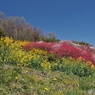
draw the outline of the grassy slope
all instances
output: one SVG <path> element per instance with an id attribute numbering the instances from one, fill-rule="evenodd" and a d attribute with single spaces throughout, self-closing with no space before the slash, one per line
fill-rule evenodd
<path id="1" fill-rule="evenodd" d="M 32 63 L 36 60 L 37 60 L 37 66 L 39 66 L 38 62 L 41 63 L 41 59 L 42 59 L 41 55 L 37 53 L 38 51 L 35 52 L 31 55 L 31 53 L 26 52 L 21 49 L 17 42 L 12 43 L 12 45 L 10 45 L 11 40 L 9 39 L 3 40 L 1 40 L 0 46 L 1 44 L 0 53 L 1 54 L 0 57 L 1 58 L 0 61 L 1 62 L 0 69 L 0 95 L 89 95 L 87 91 L 91 89 L 91 95 L 95 95 L 95 72 L 92 76 L 80 77 L 76 75 L 73 75 L 72 73 L 68 75 L 66 72 L 56 71 L 49 71 L 43 72 L 40 70 L 38 70 L 33 68 L 23 67 L 26 65 L 22 66 L 19 66 L 20 62 L 23 58 L 23 57 L 25 58 L 24 62 L 25 64 L 29 64 L 30 62 L 32 60 Z M 66 70 L 70 70 L 71 67 L 68 65 L 64 65 L 64 63 L 63 61 L 63 65 L 61 64 L 64 68 L 64 69 L 67 68 Z M 84 67 L 82 68 L 77 67 L 78 71 L 79 72 L 84 73 L 85 69 Z M 44 59 L 46 66 L 47 67 L 48 67 L 47 56 Z M 70 64 L 75 61 L 71 61 L 67 59 L 65 60 L 63 60 L 66 64 L 67 60 Z M 34 58 L 33 61 L 32 59 L 29 61 L 28 57 L 31 56 Z M 56 61 L 53 61 L 53 64 L 56 64 Z M 7 42 L 5 44 L 4 40 L 5 41 Z M 58 61 L 57 64 L 59 67 Z M 11 64 L 13 65 L 9 65 L 9 63 Z M 15 67 L 15 63 L 17 64 Z M 51 58 L 52 56 L 48 57 Z M 2 58 L 3 60 L 3 61 L 1 60 Z M 43 66 L 44 68 L 46 67 L 44 66 Z M 9 42 L 9 45 L 6 44 L 8 44 Z M 47 65 L 46 63 L 47 61 Z M 88 70 L 87 68 L 86 70 Z M 54 60 L 54 57 L 53 58 Z M 26 62 L 28 63 L 25 63 Z M 52 62 L 51 63 L 52 65 Z"/>
<path id="2" fill-rule="evenodd" d="M 94 92 L 90 95 L 95 95 L 95 91 L 94 93 L 95 87 L 95 76 L 84 77 L 80 77 L 73 75 L 68 75 L 63 72 L 55 71 L 57 72 L 50 72 L 42 73 L 41 71 L 34 69 L 27 68 L 25 67 L 21 67 L 5 65 L 6 66 L 0 66 L 0 95 L 89 95 L 88 92 L 89 89 L 92 89 L 93 91 Z"/>

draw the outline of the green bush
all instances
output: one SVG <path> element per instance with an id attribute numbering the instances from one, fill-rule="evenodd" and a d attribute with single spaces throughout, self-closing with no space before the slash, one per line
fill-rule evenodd
<path id="1" fill-rule="evenodd" d="M 82 45 L 91 45 L 88 43 L 83 41 L 77 42 L 79 41 L 73 41 L 74 43 Z"/>
<path id="2" fill-rule="evenodd" d="M 86 76 L 93 75 L 93 72 L 89 67 L 85 66 L 80 65 L 82 64 L 77 64 L 76 67 L 74 67 L 72 71 L 74 74 L 79 76 L 81 77 L 85 76 L 84 77 Z"/>
<path id="3" fill-rule="evenodd" d="M 54 38 L 48 38 L 43 36 L 39 38 L 41 39 L 39 40 L 46 42 L 59 42 L 61 40 Z"/>
<path id="4" fill-rule="evenodd" d="M 72 74 L 76 75 L 80 77 L 83 77 L 90 76 L 94 75 L 95 70 L 90 68 L 86 63 L 87 62 L 85 62 L 81 60 L 82 61 L 78 60 L 72 60 L 69 58 L 64 58 L 64 59 L 61 63 L 60 60 L 58 64 L 58 62 L 54 62 L 56 63 L 52 65 L 51 68 L 52 71 L 60 71 L 65 73 L 69 75 Z"/>
<path id="5" fill-rule="evenodd" d="M 0 30 L 0 37 L 4 37 L 5 35 L 4 31 L 1 29 Z"/>

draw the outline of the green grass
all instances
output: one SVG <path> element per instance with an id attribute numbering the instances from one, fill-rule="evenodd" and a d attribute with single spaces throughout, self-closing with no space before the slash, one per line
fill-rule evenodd
<path id="1" fill-rule="evenodd" d="M 91 76 L 84 77 L 80 77 L 72 74 L 68 75 L 66 73 L 59 71 L 51 71 L 43 73 L 42 71 L 25 67 L 15 66 L 10 65 L 6 65 L 4 66 L 0 66 L 0 95 L 95 95 L 95 75 Z M 92 94 L 89 94 L 88 90 L 92 90 Z"/>

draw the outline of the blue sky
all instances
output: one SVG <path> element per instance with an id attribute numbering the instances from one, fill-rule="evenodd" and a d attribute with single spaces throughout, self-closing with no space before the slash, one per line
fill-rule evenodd
<path id="1" fill-rule="evenodd" d="M 95 46 L 95 11 L 95 0 L 0 0 L 0 11 L 5 13 L 6 16 L 17 16 L 21 17 L 23 16 L 26 20 L 28 22 L 33 26 L 36 26 L 40 28 L 45 32 L 54 32 L 57 36 L 58 39 L 65 40 L 69 40 L 84 41 L 89 43 Z"/>

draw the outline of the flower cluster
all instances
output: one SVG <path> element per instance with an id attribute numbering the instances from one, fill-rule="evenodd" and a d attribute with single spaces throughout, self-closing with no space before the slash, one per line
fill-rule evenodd
<path id="1" fill-rule="evenodd" d="M 93 72 L 89 69 L 93 69 L 94 71 L 94 66 L 95 62 L 93 60 L 92 55 L 89 51 L 82 49 L 77 48 L 71 45 L 64 43 L 56 43 L 36 42 L 29 42 L 13 41 L 13 40 L 9 38 L 5 38 L 1 40 L 0 41 L 0 46 L 1 44 L 0 53 L 0 63 L 1 65 L 5 64 L 11 64 L 19 66 L 23 66 L 32 68 L 39 69 L 45 72 L 50 71 L 55 71 L 57 70 L 68 73 L 71 73 L 84 76 L 93 74 L 91 73 Z M 80 67 L 78 70 L 77 66 L 78 67 Z M 82 74 L 80 73 L 85 72 Z M 26 49 L 28 50 L 23 50 Z M 79 70 L 80 69 L 81 69 L 81 71 Z M 6 41 L 6 45 L 5 43 Z M 77 70 L 75 69 L 77 68 Z M 84 69 L 85 67 L 85 71 Z M 87 75 L 86 73 L 87 71 Z M 28 47 L 30 48 L 27 48 Z M 90 67 L 92 68 L 89 68 Z"/>
<path id="2" fill-rule="evenodd" d="M 70 56 L 74 58 L 75 59 L 80 58 L 78 57 L 82 57 L 85 61 L 90 61 L 94 64 L 92 65 L 95 65 L 94 57 L 95 58 L 94 56 L 93 58 L 93 54 L 88 50 L 80 47 L 80 48 L 75 46 L 68 43 L 55 43 L 51 42 L 53 43 L 41 42 L 30 43 L 32 42 L 29 43 L 24 46 L 25 51 L 26 50 L 32 50 L 34 48 L 38 48 L 39 49 L 48 51 L 50 53 L 55 54 L 61 57 L 70 57 Z"/>

